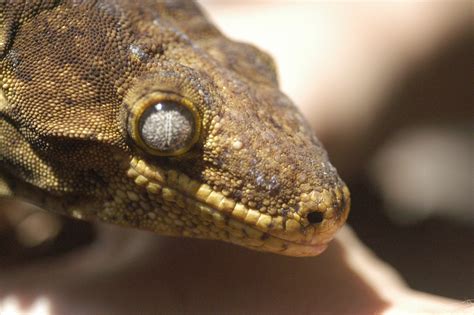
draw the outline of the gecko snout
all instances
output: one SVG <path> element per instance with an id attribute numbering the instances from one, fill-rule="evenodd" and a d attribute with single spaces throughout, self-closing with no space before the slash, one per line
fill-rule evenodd
<path id="1" fill-rule="evenodd" d="M 336 187 L 335 189 L 323 190 L 322 192 L 314 191 L 308 194 L 302 194 L 300 206 L 300 215 L 306 219 L 308 224 L 312 226 L 317 226 L 338 225 L 342 222 L 341 218 L 347 217 L 350 205 L 350 195 L 349 191 L 345 185 L 341 187 Z"/>

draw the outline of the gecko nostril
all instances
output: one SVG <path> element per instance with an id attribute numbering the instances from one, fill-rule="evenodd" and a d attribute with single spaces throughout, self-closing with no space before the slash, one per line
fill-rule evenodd
<path id="1" fill-rule="evenodd" d="M 323 213 L 318 211 L 308 212 L 307 217 L 308 221 L 312 224 L 320 223 L 323 221 L 324 217 Z"/>

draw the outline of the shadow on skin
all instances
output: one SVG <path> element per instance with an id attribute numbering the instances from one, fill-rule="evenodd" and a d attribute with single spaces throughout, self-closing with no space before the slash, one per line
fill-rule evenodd
<path id="1" fill-rule="evenodd" d="M 327 251 L 317 258 L 295 258 L 259 253 L 220 242 L 185 239 L 166 238 L 147 233 L 106 226 L 96 243 L 88 248 L 60 258 L 55 258 L 30 267 L 7 272 L 0 270 L 0 299 L 10 295 L 18 296 L 26 306 L 41 295 L 51 299 L 53 314 L 63 314 L 74 310 L 74 314 L 94 314 L 98 313 L 123 314 L 181 313 L 187 312 L 198 313 L 262 313 L 373 314 L 382 312 L 388 305 L 346 264 L 344 250 L 337 240 L 331 243 Z"/>

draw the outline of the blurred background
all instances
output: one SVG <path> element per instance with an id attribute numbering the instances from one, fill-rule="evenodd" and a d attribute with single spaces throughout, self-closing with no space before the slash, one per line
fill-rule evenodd
<path id="1" fill-rule="evenodd" d="M 282 90 L 290 96 L 309 120 L 330 153 L 331 159 L 351 189 L 353 202 L 349 223 L 364 243 L 382 259 L 394 267 L 413 289 L 463 300 L 474 296 L 473 211 L 473 167 L 472 18 L 472 5 L 470 1 L 380 2 L 242 1 L 200 1 L 212 20 L 231 38 L 252 43 L 270 53 L 276 59 Z M 92 244 L 97 234 L 96 227 L 90 224 L 57 217 L 21 204 L 4 201 L 1 205 L 0 218 L 0 269 L 30 264 Z"/>

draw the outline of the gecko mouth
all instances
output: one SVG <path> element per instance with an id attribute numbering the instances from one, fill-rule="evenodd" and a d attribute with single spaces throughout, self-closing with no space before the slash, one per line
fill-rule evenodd
<path id="1" fill-rule="evenodd" d="M 349 192 L 345 186 L 334 193 L 319 193 L 315 192 L 309 196 L 307 202 L 302 202 L 302 211 L 310 211 L 315 208 L 324 210 L 324 220 L 316 226 L 309 224 L 307 220 L 297 215 L 286 217 L 269 215 L 247 207 L 243 204 L 226 197 L 222 193 L 214 191 L 210 186 L 191 179 L 186 175 L 175 170 L 164 170 L 160 169 L 134 158 L 131 162 L 127 176 L 137 184 L 145 188 L 149 194 L 163 200 L 164 206 L 173 209 L 180 209 L 180 220 L 191 224 L 184 224 L 180 223 L 178 227 L 165 229 L 145 227 L 163 234 L 222 240 L 255 250 L 275 253 L 291 256 L 314 256 L 319 254 L 323 251 L 336 232 L 346 220 L 349 210 Z"/>
<path id="2" fill-rule="evenodd" d="M 347 218 L 350 206 L 349 201 L 344 203 L 339 211 L 332 211 L 330 217 L 326 217 L 322 226 L 315 227 L 310 225 L 302 227 L 295 231 L 280 229 L 263 229 L 257 225 L 246 223 L 231 215 L 225 214 L 226 225 L 221 227 L 230 233 L 228 240 L 232 243 L 260 251 L 271 252 L 283 255 L 292 256 L 317 256 L 325 250 L 339 228 L 343 225 Z M 213 212 L 218 211 L 213 209 L 212 206 L 207 204 L 204 206 L 211 207 Z"/>
<path id="3" fill-rule="evenodd" d="M 254 250 L 276 253 L 289 256 L 316 256 L 323 252 L 327 247 L 329 243 L 300 243 L 281 238 L 268 232 L 264 232 L 252 226 L 246 225 L 235 219 L 229 218 L 229 225 L 241 226 L 240 230 L 246 235 L 252 234 L 255 238 L 239 238 L 231 236 L 229 237 L 229 241 L 234 244 L 250 248 Z"/>

